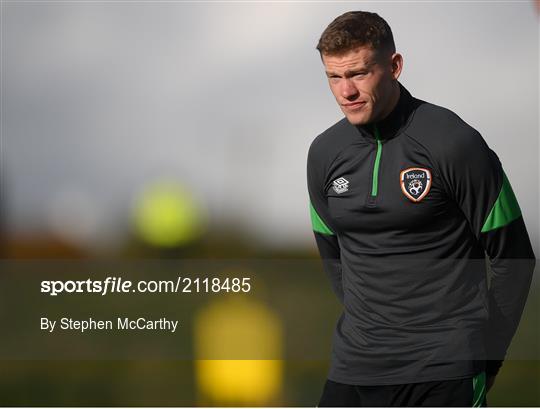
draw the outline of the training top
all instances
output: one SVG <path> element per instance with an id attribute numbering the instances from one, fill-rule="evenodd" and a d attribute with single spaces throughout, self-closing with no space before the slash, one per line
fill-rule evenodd
<path id="1" fill-rule="evenodd" d="M 489 376 L 498 372 L 520 319 L 530 286 L 535 264 L 535 257 L 518 203 L 497 155 L 490 149 L 480 134 L 450 110 L 415 98 L 400 83 L 400 96 L 395 109 L 379 123 L 354 126 L 345 117 L 318 136 L 310 146 L 307 164 L 307 175 L 312 225 L 324 268 L 343 307 L 334 332 L 331 364 L 328 378 L 337 382 L 356 385 L 399 384 L 465 378 L 486 371 Z M 488 286 L 488 265 L 492 273 Z"/>

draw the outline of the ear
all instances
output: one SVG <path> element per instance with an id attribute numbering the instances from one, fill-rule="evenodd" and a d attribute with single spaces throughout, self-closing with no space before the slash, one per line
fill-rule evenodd
<path id="1" fill-rule="evenodd" d="M 399 77 L 401 73 L 403 66 L 403 59 L 402 55 L 398 53 L 394 53 L 391 58 L 391 67 L 393 79 L 397 80 Z"/>

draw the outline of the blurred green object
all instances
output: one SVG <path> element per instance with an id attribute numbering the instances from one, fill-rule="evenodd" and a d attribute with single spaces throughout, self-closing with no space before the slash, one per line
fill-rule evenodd
<path id="1" fill-rule="evenodd" d="M 134 212 L 134 220 L 137 233 L 140 238 L 148 244 L 157 247 L 171 248 L 188 244 L 199 238 L 204 229 L 205 221 L 205 213 L 191 191 L 179 184 L 171 182 L 158 182 L 147 187 L 136 200 Z"/>

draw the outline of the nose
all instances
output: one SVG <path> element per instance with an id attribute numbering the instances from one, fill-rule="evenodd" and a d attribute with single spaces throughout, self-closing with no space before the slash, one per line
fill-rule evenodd
<path id="1" fill-rule="evenodd" d="M 346 99 L 349 100 L 355 100 L 359 93 L 352 80 L 347 78 L 344 78 L 342 82 L 341 92 L 341 96 Z"/>

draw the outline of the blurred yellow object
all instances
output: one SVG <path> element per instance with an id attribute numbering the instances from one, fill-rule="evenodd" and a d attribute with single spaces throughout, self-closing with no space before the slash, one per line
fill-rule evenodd
<path id="1" fill-rule="evenodd" d="M 282 345 L 282 329 L 280 321 L 274 313 L 263 304 L 238 295 L 232 295 L 223 300 L 215 301 L 198 314 L 195 321 L 195 347 L 196 357 L 200 359 L 195 362 L 196 376 L 199 391 L 203 400 L 219 405 L 241 405 L 253 406 L 268 405 L 277 401 L 281 392 L 283 376 Z"/>
<path id="2" fill-rule="evenodd" d="M 143 191 L 135 204 L 135 223 L 138 234 L 145 242 L 158 247 L 174 247 L 186 244 L 196 239 L 202 233 L 204 222 L 203 212 L 194 198 L 193 194 L 178 184 L 162 182 L 152 185 Z"/>
<path id="3" fill-rule="evenodd" d="M 214 403 L 219 405 L 264 406 L 277 399 L 281 390 L 283 363 L 279 360 L 198 360 L 196 364 L 198 385 L 201 392 Z"/>

